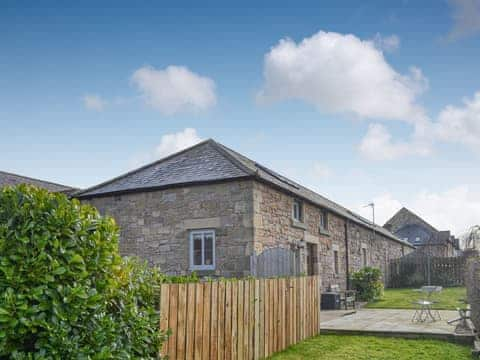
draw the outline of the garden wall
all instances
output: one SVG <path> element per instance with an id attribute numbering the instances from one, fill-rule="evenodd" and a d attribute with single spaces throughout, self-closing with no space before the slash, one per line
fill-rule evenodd
<path id="1" fill-rule="evenodd" d="M 477 257 L 472 257 L 467 260 L 465 279 L 465 283 L 467 290 L 467 300 L 471 307 L 471 319 L 476 329 L 480 329 L 480 259 L 477 255 Z"/>

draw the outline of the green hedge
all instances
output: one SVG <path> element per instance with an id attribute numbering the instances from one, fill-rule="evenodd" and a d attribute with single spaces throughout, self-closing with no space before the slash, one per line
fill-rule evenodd
<path id="1" fill-rule="evenodd" d="M 166 336 L 158 331 L 158 319 L 157 304 L 159 300 L 156 284 L 167 280 L 157 271 L 134 259 L 122 260 L 118 252 L 118 230 L 112 218 L 100 216 L 93 207 L 82 205 L 77 200 L 68 200 L 64 195 L 51 193 L 29 186 L 3 188 L 0 192 L 0 358 L 27 359 L 104 359 L 156 358 L 158 350 Z"/>

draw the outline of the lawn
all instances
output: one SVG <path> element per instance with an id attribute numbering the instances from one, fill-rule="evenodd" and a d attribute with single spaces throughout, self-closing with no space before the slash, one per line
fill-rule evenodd
<path id="1" fill-rule="evenodd" d="M 411 309 L 415 307 L 411 302 L 421 298 L 423 294 L 415 292 L 411 289 L 386 289 L 383 298 L 380 300 L 367 304 L 365 308 L 380 308 Z M 439 293 L 432 295 L 432 299 L 438 301 L 434 308 L 446 310 L 454 310 L 465 305 L 458 301 L 458 300 L 466 297 L 466 289 L 463 287 L 453 287 L 451 288 L 445 288 Z"/>
<path id="2" fill-rule="evenodd" d="M 314 338 L 309 339 L 289 348 L 286 350 L 271 357 L 272 360 L 322 359 L 333 360 L 344 360 L 348 359 L 363 360 L 397 360 L 416 359 L 429 360 L 446 359 L 450 360 L 465 359 L 471 359 L 470 350 L 468 347 L 437 340 L 431 340 L 388 338 L 368 336 L 332 335 L 321 335 Z"/>

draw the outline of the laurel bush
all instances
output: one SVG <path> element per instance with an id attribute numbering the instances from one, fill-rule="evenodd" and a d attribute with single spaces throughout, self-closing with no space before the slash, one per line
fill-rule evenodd
<path id="1" fill-rule="evenodd" d="M 158 286 L 163 276 L 136 259 L 121 259 L 118 250 L 118 230 L 112 218 L 101 216 L 92 206 L 84 205 L 61 194 L 54 194 L 30 186 L 22 185 L 17 187 L 7 187 L 0 190 L 0 358 L 25 359 L 107 359 L 156 358 L 165 335 L 158 330 Z"/>

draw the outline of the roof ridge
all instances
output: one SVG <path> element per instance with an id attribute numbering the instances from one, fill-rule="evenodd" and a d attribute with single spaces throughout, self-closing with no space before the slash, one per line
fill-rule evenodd
<path id="1" fill-rule="evenodd" d="M 212 144 L 216 150 L 228 160 L 233 163 L 236 167 L 245 172 L 249 175 L 256 175 L 256 171 L 250 168 L 239 160 L 230 154 L 229 151 L 233 152 L 236 154 L 241 155 L 233 150 L 220 143 L 219 143 L 212 139 L 210 139 Z"/>
<path id="2" fill-rule="evenodd" d="M 53 185 L 64 187 L 70 189 L 75 189 L 75 188 L 71 186 L 58 183 L 46 180 L 44 180 L 27 176 L 22 175 L 0 170 L 0 173 L 6 174 L 7 175 L 14 176 L 30 180 L 37 181 Z"/>
<path id="3" fill-rule="evenodd" d="M 439 232 L 439 230 L 421 217 L 413 211 L 405 207 L 401 207 L 403 208 L 399 211 L 403 210 L 403 209 L 411 214 L 416 217 L 424 223 L 430 227 L 437 232 Z"/>
<path id="4" fill-rule="evenodd" d="M 209 138 L 186 148 L 156 160 L 124 173 L 115 177 L 93 186 L 86 188 L 74 193 L 73 195 L 76 196 L 89 192 L 98 188 L 104 186 L 113 182 L 131 175 L 143 170 L 161 163 L 166 161 L 174 157 L 182 154 L 190 150 L 205 144 L 213 142 L 212 138 Z"/>

